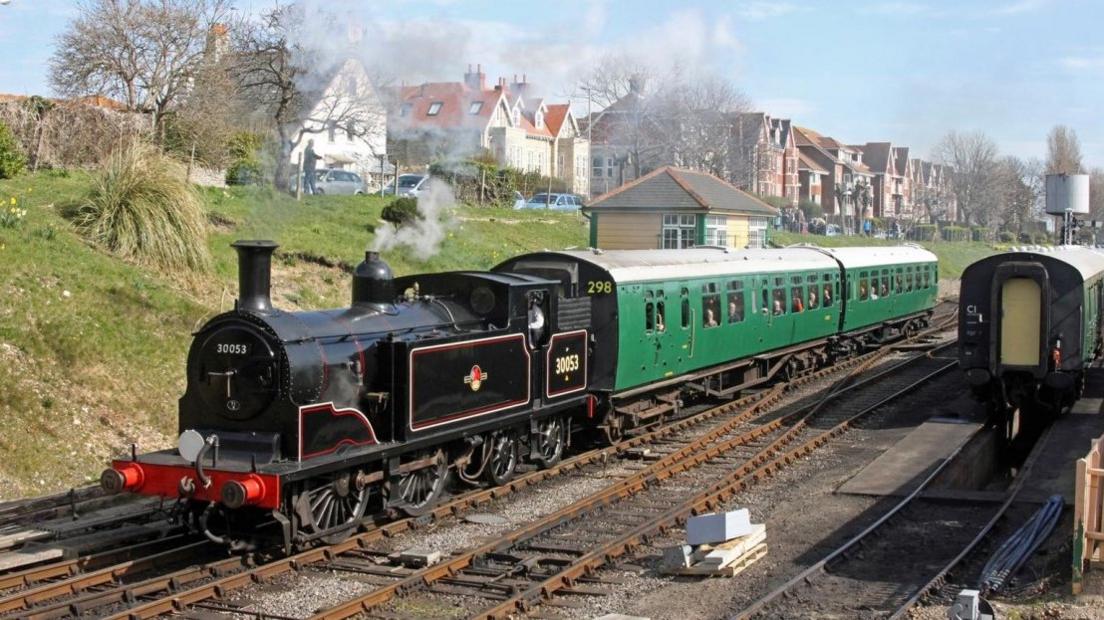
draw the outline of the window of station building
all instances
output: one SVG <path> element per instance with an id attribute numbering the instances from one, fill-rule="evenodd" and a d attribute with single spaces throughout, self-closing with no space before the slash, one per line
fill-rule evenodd
<path id="1" fill-rule="evenodd" d="M 818 288 L 817 283 L 817 275 L 809 275 L 806 279 L 808 286 L 808 296 L 806 306 L 806 308 L 810 310 L 819 308 L 820 298 L 817 292 Z"/>
<path id="2" fill-rule="evenodd" d="M 870 294 L 868 273 L 864 271 L 859 274 L 857 297 L 858 300 L 863 301 L 869 299 Z"/>
<path id="3" fill-rule="evenodd" d="M 742 281 L 730 281 L 728 284 L 727 305 L 728 324 L 743 322 L 745 313 L 745 302 Z"/>
<path id="4" fill-rule="evenodd" d="M 674 249 L 695 247 L 696 216 L 692 215 L 665 214 L 663 218 L 662 237 L 662 249 Z"/>
<path id="5" fill-rule="evenodd" d="M 705 217 L 705 232 L 704 243 L 708 245 L 726 247 L 728 246 L 727 219 L 725 216 L 714 216 L 710 215 Z"/>

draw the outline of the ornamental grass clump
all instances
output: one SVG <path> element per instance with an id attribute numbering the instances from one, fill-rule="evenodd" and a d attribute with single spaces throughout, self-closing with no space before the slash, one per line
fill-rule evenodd
<path id="1" fill-rule="evenodd" d="M 206 221 L 199 197 L 188 181 L 184 166 L 163 154 L 155 147 L 147 143 L 136 141 L 115 150 L 99 173 L 95 175 L 92 188 L 76 214 L 75 224 L 86 238 L 123 258 L 173 271 L 205 271 L 210 268 L 211 260 L 206 241 Z"/>

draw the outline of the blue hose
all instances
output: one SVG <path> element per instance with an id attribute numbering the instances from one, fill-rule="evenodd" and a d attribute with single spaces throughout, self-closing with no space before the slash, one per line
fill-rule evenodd
<path id="1" fill-rule="evenodd" d="M 984 593 L 999 591 L 1047 538 L 1056 526 L 1064 506 L 1064 498 L 1060 495 L 1052 495 L 1044 505 L 1029 518 L 1027 522 L 1005 541 L 991 557 L 981 572 L 978 589 Z"/>

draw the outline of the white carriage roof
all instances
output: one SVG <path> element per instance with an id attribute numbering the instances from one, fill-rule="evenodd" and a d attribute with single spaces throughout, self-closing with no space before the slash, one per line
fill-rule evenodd
<path id="1" fill-rule="evenodd" d="M 592 251 L 566 251 L 557 253 L 591 263 L 609 272 L 617 283 L 641 281 L 670 280 L 703 277 L 798 270 L 814 270 L 838 268 L 836 261 L 817 249 L 807 248 L 728 250 L 722 248 L 700 247 L 681 250 L 612 250 L 599 253 Z"/>
<path id="2" fill-rule="evenodd" d="M 909 245 L 893 246 L 855 247 L 822 248 L 840 261 L 844 268 L 848 270 L 889 264 L 937 262 L 937 257 L 931 252 L 919 246 Z"/>
<path id="3" fill-rule="evenodd" d="M 1031 246 L 1029 247 L 1015 247 L 1007 252 L 995 256 L 1000 256 L 1012 253 L 1033 255 L 1049 257 L 1066 263 L 1078 270 L 1083 279 L 1088 279 L 1104 272 L 1104 250 L 1083 246 L 1061 246 L 1053 247 Z"/>

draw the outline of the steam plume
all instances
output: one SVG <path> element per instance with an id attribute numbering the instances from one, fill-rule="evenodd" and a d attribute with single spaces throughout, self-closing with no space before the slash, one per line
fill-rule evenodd
<path id="1" fill-rule="evenodd" d="M 409 248 L 416 259 L 424 261 L 436 254 L 451 222 L 452 217 L 451 213 L 456 201 L 450 187 L 442 181 L 431 177 L 417 199 L 417 204 L 420 217 L 402 227 L 389 222 L 383 222 L 377 227 L 372 249 L 381 252 L 389 251 L 399 247 Z"/>

